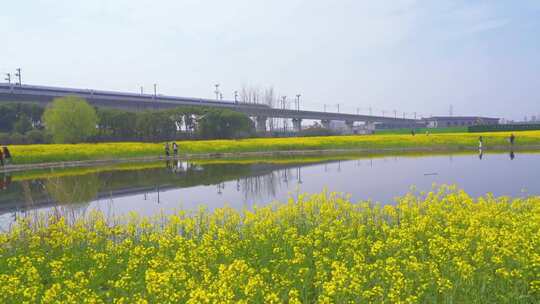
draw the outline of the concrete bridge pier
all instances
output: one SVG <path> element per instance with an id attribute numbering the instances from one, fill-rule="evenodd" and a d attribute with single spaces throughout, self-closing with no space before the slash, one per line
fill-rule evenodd
<path id="1" fill-rule="evenodd" d="M 348 134 L 352 134 L 354 130 L 354 121 L 345 121 L 346 129 L 346 131 Z"/>
<path id="2" fill-rule="evenodd" d="M 330 120 L 321 120 L 321 124 L 323 128 L 328 129 L 330 129 Z"/>
<path id="3" fill-rule="evenodd" d="M 299 132 L 303 129 L 301 127 L 302 119 L 298 118 L 297 118 L 293 118 L 292 120 L 294 131 Z"/>
<path id="4" fill-rule="evenodd" d="M 267 117 L 263 116 L 257 116 L 255 119 L 256 131 L 262 133 L 266 132 L 266 129 Z"/>
<path id="5" fill-rule="evenodd" d="M 365 128 L 366 132 L 370 134 L 374 133 L 375 129 L 375 123 L 373 122 L 365 122 Z"/>

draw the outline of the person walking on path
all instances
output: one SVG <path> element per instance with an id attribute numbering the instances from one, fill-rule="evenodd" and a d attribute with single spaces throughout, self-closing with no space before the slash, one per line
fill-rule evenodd
<path id="1" fill-rule="evenodd" d="M 173 142 L 172 146 L 173 148 L 173 152 L 175 157 L 178 156 L 178 146 L 176 142 Z"/>
<path id="2" fill-rule="evenodd" d="M 11 155 L 9 150 L 7 146 L 3 146 L 2 149 L 4 161 L 5 164 L 7 165 L 11 163 Z"/>
<path id="3" fill-rule="evenodd" d="M 513 146 L 515 141 L 515 137 L 513 133 L 512 132 L 509 138 L 510 145 Z"/>
<path id="4" fill-rule="evenodd" d="M 481 150 L 483 147 L 483 137 L 481 136 L 480 135 L 478 141 L 479 139 L 479 149 Z"/>
<path id="5" fill-rule="evenodd" d="M 165 154 L 167 158 L 170 156 L 170 149 L 169 144 L 167 141 L 165 144 Z"/>
<path id="6" fill-rule="evenodd" d="M 411 130 L 411 135 L 414 136 L 415 136 L 415 131 L 413 130 L 415 129 Z"/>

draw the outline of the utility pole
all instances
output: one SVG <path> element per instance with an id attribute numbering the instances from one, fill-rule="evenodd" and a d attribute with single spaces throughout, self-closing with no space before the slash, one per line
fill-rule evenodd
<path id="1" fill-rule="evenodd" d="M 385 116 L 385 112 L 387 111 L 383 110 L 382 111 L 382 116 L 384 117 Z"/>
<path id="2" fill-rule="evenodd" d="M 234 98 L 236 105 L 238 102 L 238 91 L 235 90 L 234 93 Z"/>
<path id="3" fill-rule="evenodd" d="M 157 85 L 155 82 L 153 86 L 154 90 L 154 99 L 158 98 L 157 97 Z"/>
<path id="4" fill-rule="evenodd" d="M 217 83 L 213 86 L 215 86 L 215 90 L 214 92 L 216 95 L 216 100 L 219 100 L 219 92 L 220 94 L 219 88 L 220 84 L 218 83 Z"/>
<path id="5" fill-rule="evenodd" d="M 394 110 L 394 115 L 397 120 L 397 110 Z"/>
<path id="6" fill-rule="evenodd" d="M 301 110 L 300 109 L 300 100 L 301 94 L 297 94 L 296 96 L 297 98 L 297 102 L 296 100 L 297 104 L 297 111 Z"/>
<path id="7" fill-rule="evenodd" d="M 287 96 L 282 96 L 282 109 L 285 110 L 286 108 L 286 100 Z M 283 123 L 283 132 L 286 132 L 287 130 L 287 122 L 285 118 L 284 117 L 282 121 Z"/>
<path id="8" fill-rule="evenodd" d="M 417 116 L 417 112 L 414 112 L 414 118 L 416 121 Z"/>
<path id="9" fill-rule="evenodd" d="M 220 96 L 220 100 L 223 100 L 223 95 L 220 91 L 219 96 Z"/>
<path id="10" fill-rule="evenodd" d="M 324 112 L 326 112 L 327 105 L 325 103 L 324 106 Z"/>
<path id="11" fill-rule="evenodd" d="M 406 114 L 407 113 L 403 112 L 403 119 L 405 119 Z"/>
<path id="12" fill-rule="evenodd" d="M 286 100 L 287 96 L 282 96 L 282 109 L 284 109 L 285 111 L 286 107 Z"/>
<path id="13" fill-rule="evenodd" d="M 143 86 L 140 86 L 140 94 L 143 95 Z"/>
<path id="14" fill-rule="evenodd" d="M 282 109 L 284 110 L 286 107 L 286 98 L 287 98 L 286 96 L 282 96 Z M 286 120 L 287 119 L 283 118 L 283 131 L 286 132 L 287 126 Z"/>
<path id="15" fill-rule="evenodd" d="M 11 83 L 11 74 L 10 73 L 6 73 L 6 77 L 5 79 L 10 85 Z"/>
<path id="16" fill-rule="evenodd" d="M 340 105 L 338 102 L 337 107 L 337 112 L 340 113 Z"/>
<path id="17" fill-rule="evenodd" d="M 18 79 L 18 84 L 19 86 L 22 85 L 21 76 L 21 68 L 17 68 L 16 70 L 15 77 L 19 78 Z"/>

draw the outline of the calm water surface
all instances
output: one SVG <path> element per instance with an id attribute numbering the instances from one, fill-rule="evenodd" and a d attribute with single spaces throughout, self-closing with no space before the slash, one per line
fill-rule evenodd
<path id="1" fill-rule="evenodd" d="M 540 154 L 532 153 L 500 154 L 478 154 L 411 157 L 401 156 L 389 156 L 336 161 L 332 160 L 310 163 L 265 164 L 261 163 L 239 164 L 213 164 L 203 165 L 185 162 L 173 162 L 156 164 L 155 168 L 136 170 L 117 170 L 71 176 L 43 178 L 20 181 L 17 175 L 0 177 L 0 228 L 6 229 L 17 216 L 39 211 L 53 211 L 59 206 L 70 209 L 73 213 L 82 214 L 93 209 L 99 209 L 111 216 L 121 215 L 133 211 L 146 215 L 153 215 L 161 212 L 170 213 L 179 208 L 195 209 L 202 204 L 211 209 L 228 205 L 235 208 L 240 208 L 266 204 L 273 201 L 285 201 L 302 193 L 317 193 L 325 189 L 350 194 L 355 201 L 368 199 L 385 203 L 395 203 L 395 197 L 406 194 L 414 185 L 418 191 L 431 190 L 434 184 L 454 184 L 476 197 L 490 192 L 497 196 L 519 196 L 540 195 Z"/>

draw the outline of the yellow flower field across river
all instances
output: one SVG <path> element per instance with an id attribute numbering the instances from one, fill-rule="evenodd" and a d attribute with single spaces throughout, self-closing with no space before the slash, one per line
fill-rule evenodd
<path id="1" fill-rule="evenodd" d="M 295 201 L 240 211 L 224 208 L 211 212 L 201 210 L 191 213 L 182 211 L 167 217 L 141 218 L 134 214 L 122 219 L 107 219 L 98 212 L 70 223 L 66 218 L 22 219 L 8 232 L 0 233 L 0 303 L 538 303 L 540 299 L 540 197 L 518 198 L 495 198 L 489 195 L 475 199 L 451 187 L 443 187 L 431 193 L 405 196 L 395 205 L 374 205 L 368 202 L 351 203 L 343 195 L 324 193 L 304 196 Z"/>
<path id="2" fill-rule="evenodd" d="M 429 135 L 419 134 L 415 136 L 407 135 L 377 135 L 355 136 L 304 137 L 294 138 L 261 138 L 234 140 L 179 141 L 180 154 L 225 153 L 248 152 L 287 151 L 312 150 L 361 149 L 366 151 L 382 149 L 396 150 L 403 149 L 428 149 L 453 150 L 474 149 L 478 147 L 478 137 L 482 135 L 485 149 L 509 147 L 508 138 L 511 133 L 507 132 L 492 132 L 490 133 L 456 133 L 434 134 Z M 163 144 L 159 143 L 88 143 L 90 144 L 36 145 L 21 145 L 11 147 L 14 163 L 18 164 L 86 160 L 109 159 L 154 156 L 164 155 Z M 540 131 L 524 131 L 516 133 L 516 147 L 529 147 L 538 149 L 540 145 Z"/>

